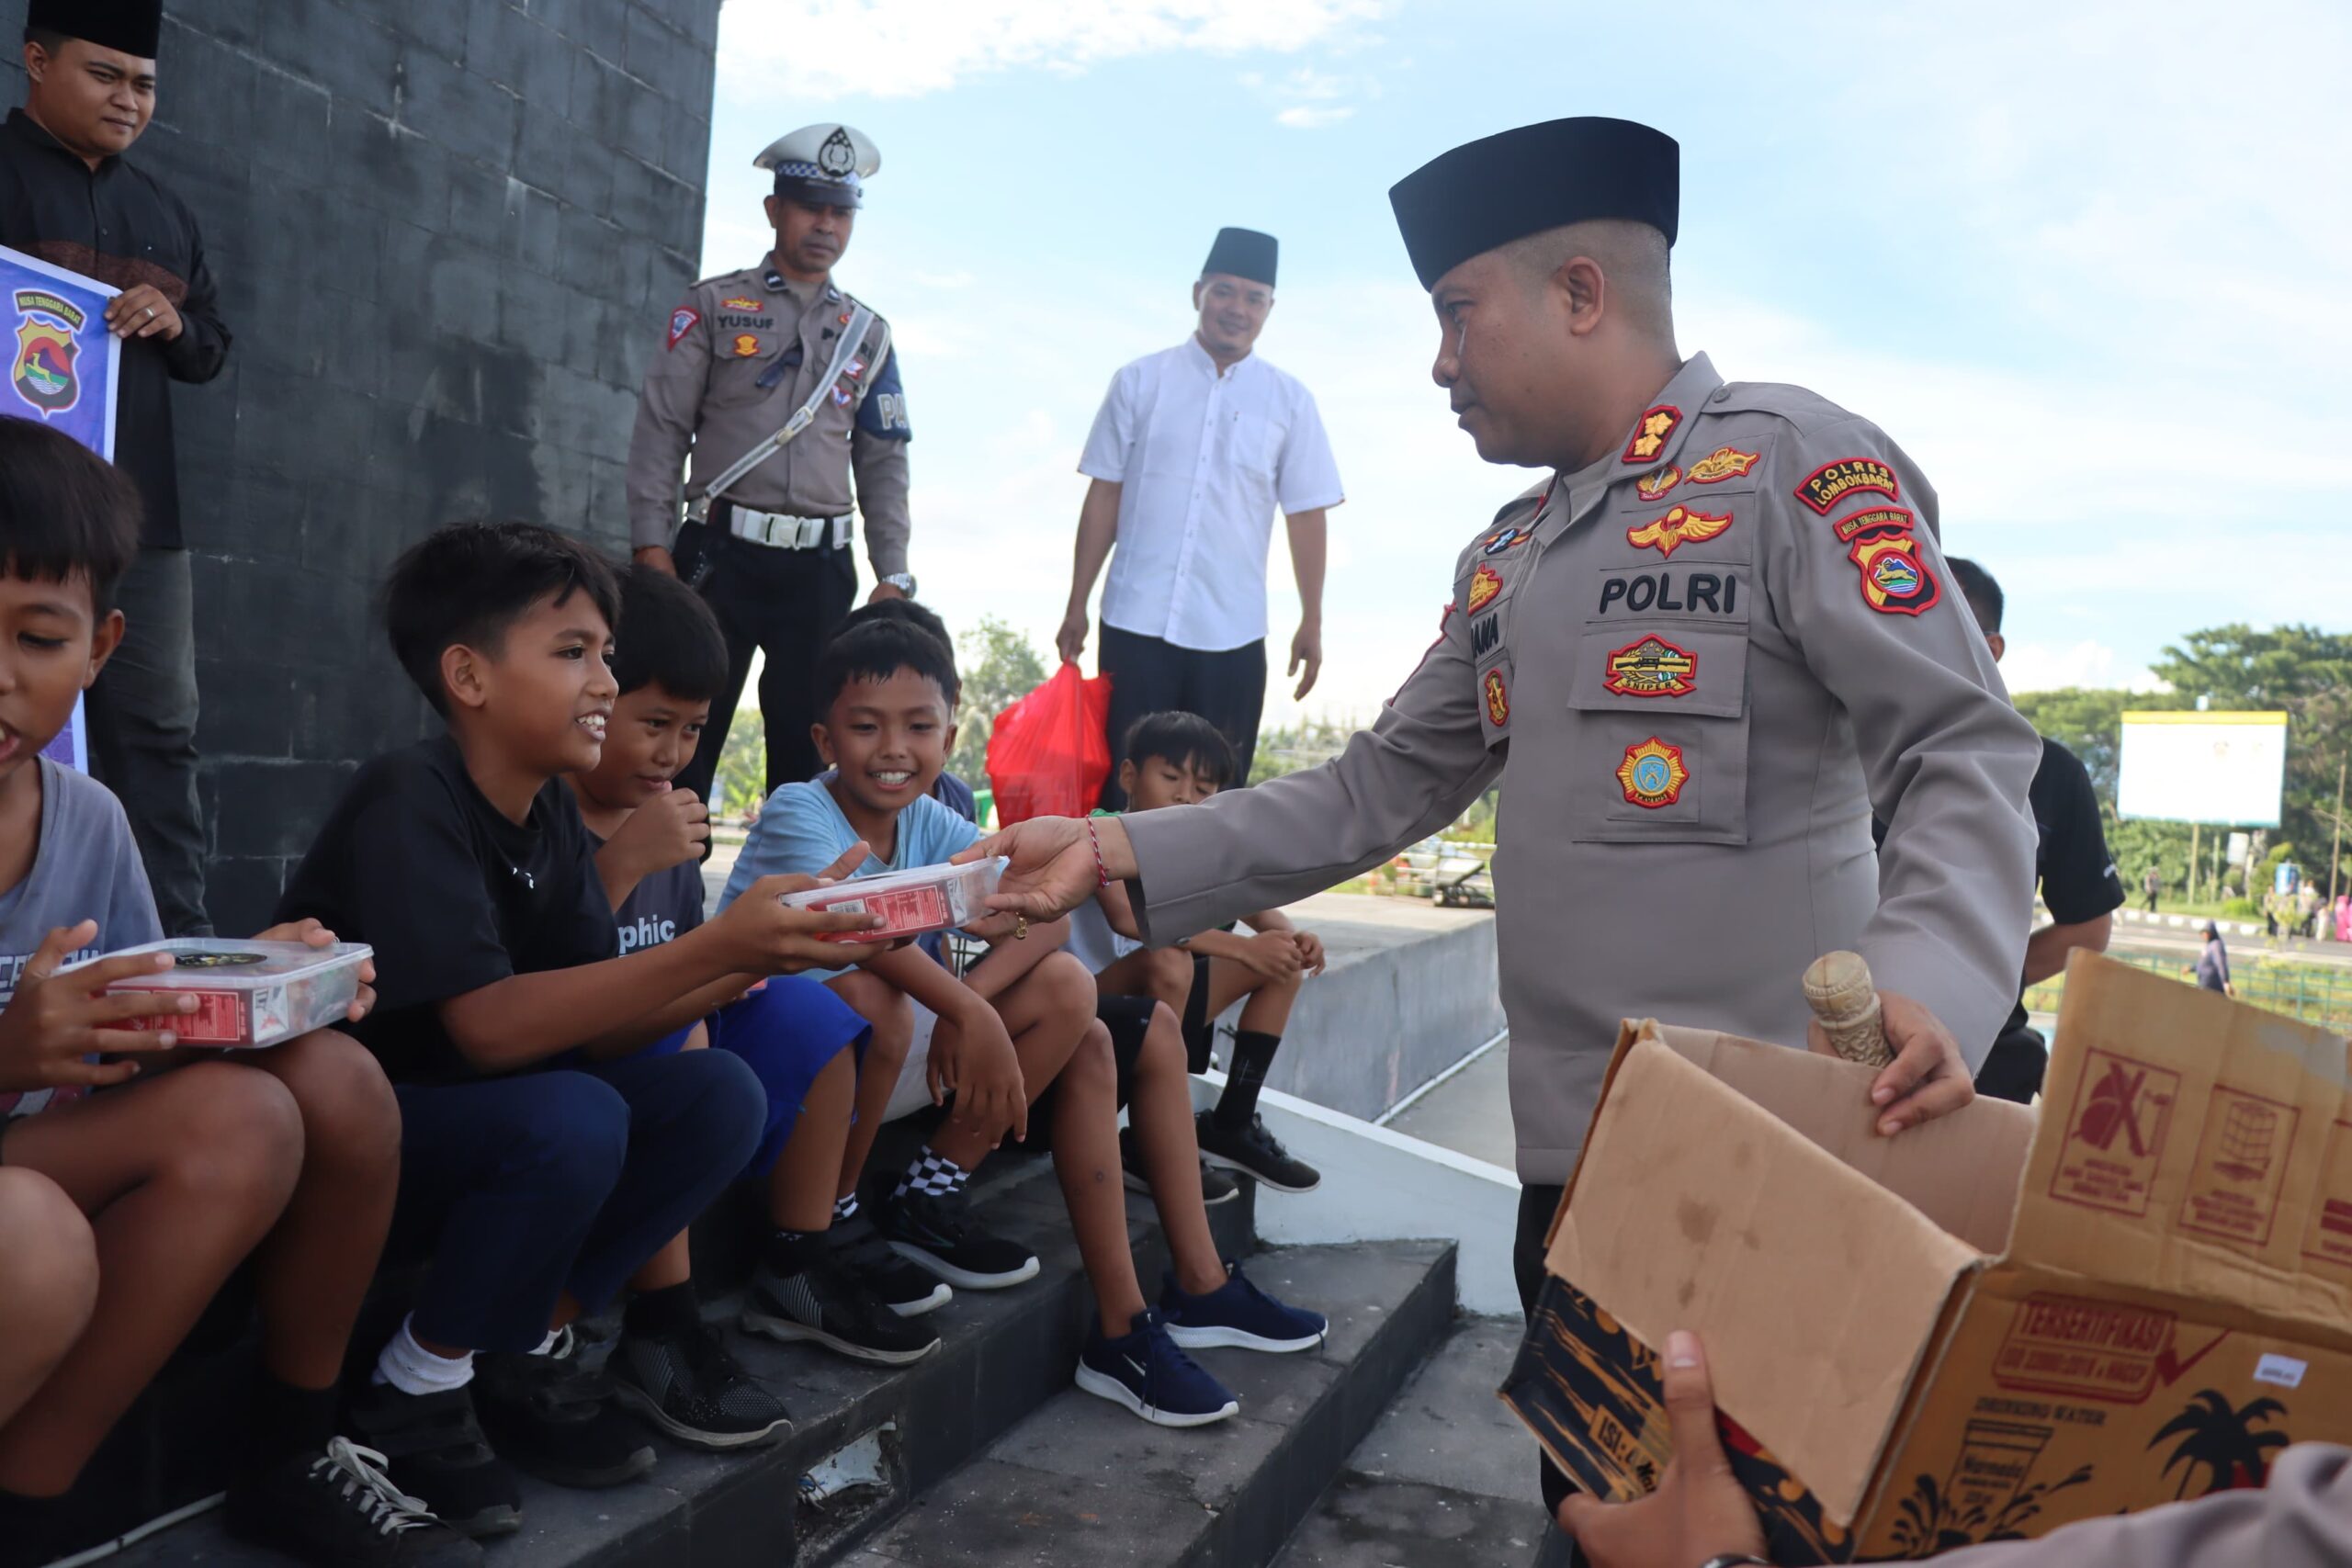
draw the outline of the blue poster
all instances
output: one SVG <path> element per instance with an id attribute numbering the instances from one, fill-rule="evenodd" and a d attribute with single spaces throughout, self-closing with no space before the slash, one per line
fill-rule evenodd
<path id="1" fill-rule="evenodd" d="M 103 312 L 118 289 L 0 245 L 0 344 L 8 364 L 7 386 L 0 394 L 0 414 L 41 421 L 112 460 L 120 343 L 107 327 Z M 83 707 L 77 704 L 73 719 L 42 752 L 61 763 L 86 773 L 88 761 Z"/>

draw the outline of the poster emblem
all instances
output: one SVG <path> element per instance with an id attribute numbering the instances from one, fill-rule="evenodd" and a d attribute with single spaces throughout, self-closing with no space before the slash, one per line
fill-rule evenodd
<path id="1" fill-rule="evenodd" d="M 17 290 L 13 299 L 20 319 L 16 330 L 17 348 L 9 378 L 17 396 L 45 420 L 72 410 L 80 400 L 83 382 L 77 367 L 81 349 L 76 336 L 88 320 L 85 312 L 74 304 L 43 289 Z"/>

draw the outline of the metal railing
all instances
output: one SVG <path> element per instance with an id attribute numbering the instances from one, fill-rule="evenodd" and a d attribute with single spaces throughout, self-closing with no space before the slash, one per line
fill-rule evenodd
<path id="1" fill-rule="evenodd" d="M 2352 1033 L 2352 970 L 2269 958 L 2257 953 L 2233 956 L 2232 976 L 2240 1000 L 2336 1032 Z M 2109 953 L 2109 958 L 2195 986 L 2194 960 L 2161 954 Z M 2030 1011 L 2056 1012 L 2064 987 L 2063 976 L 2029 988 L 2025 1001 Z"/>

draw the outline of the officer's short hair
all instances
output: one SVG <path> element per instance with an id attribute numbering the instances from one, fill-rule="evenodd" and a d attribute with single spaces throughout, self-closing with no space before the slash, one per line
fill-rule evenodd
<path id="1" fill-rule="evenodd" d="M 115 590 L 138 556 L 142 509 L 139 491 L 126 475 L 76 440 L 37 422 L 0 417 L 0 576 L 62 584 L 80 578 L 89 585 L 94 615 L 102 617 L 113 608 Z"/>
<path id="2" fill-rule="evenodd" d="M 933 682 L 951 706 L 959 685 L 952 648 L 941 637 L 903 615 L 868 616 L 844 627 L 820 650 L 813 674 L 811 694 L 819 719 L 824 720 L 845 686 L 861 680 L 885 681 L 905 669 Z"/>
<path id="3" fill-rule="evenodd" d="M 442 653 L 458 644 L 496 651 L 508 629 L 544 598 L 562 604 L 575 593 L 584 593 L 610 627 L 618 624 L 621 607 L 618 574 L 608 559 L 584 542 L 538 525 L 514 521 L 471 521 L 443 526 L 404 552 L 390 569 L 382 595 L 382 616 L 395 656 L 429 703 L 446 717 L 449 712 L 440 670 Z"/>
<path id="4" fill-rule="evenodd" d="M 632 565 L 622 573 L 621 618 L 615 629 L 614 675 L 623 694 L 657 682 L 671 694 L 689 703 L 716 701 L 725 689 L 729 665 L 724 636 L 712 611 L 698 593 L 674 576 L 643 565 Z"/>
<path id="5" fill-rule="evenodd" d="M 943 619 L 927 606 L 910 599 L 888 598 L 860 607 L 844 618 L 843 629 L 874 619 L 893 619 L 912 625 L 936 637 L 949 651 L 950 682 L 944 689 L 950 707 L 954 707 L 960 702 L 960 676 L 955 671 L 953 656 L 954 640 Z"/>
<path id="6" fill-rule="evenodd" d="M 2001 632 L 2006 598 L 1996 581 L 1975 562 L 1963 558 L 1949 557 L 1946 564 L 1966 600 L 1981 631 L 1988 637 Z"/>
<path id="7" fill-rule="evenodd" d="M 1122 760 L 1140 767 L 1148 759 L 1159 758 L 1177 767 L 1200 773 L 1220 791 L 1232 784 L 1238 766 L 1231 743 L 1213 723 L 1197 714 L 1175 710 L 1165 710 L 1143 716 L 1129 728 L 1124 742 Z"/>
<path id="8" fill-rule="evenodd" d="M 1530 287 L 1544 285 L 1571 256 L 1584 254 L 1598 262 L 1614 291 L 1613 302 L 1645 333 L 1670 334 L 1672 321 L 1671 245 L 1665 234 L 1651 225 L 1633 220 L 1592 219 L 1538 231 L 1510 242 L 1501 249 Z"/>

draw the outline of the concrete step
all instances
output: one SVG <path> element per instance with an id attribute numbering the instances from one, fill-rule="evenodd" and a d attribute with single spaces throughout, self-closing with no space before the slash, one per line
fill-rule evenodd
<path id="1" fill-rule="evenodd" d="M 748 1455 L 711 1456 L 657 1440 L 661 1461 L 646 1483 L 591 1493 L 524 1481 L 524 1529 L 491 1549 L 497 1568 L 793 1568 L 831 1562 L 1026 1416 L 1067 1391 L 1092 1306 L 1048 1161 L 1012 1159 L 975 1201 L 978 1218 L 1000 1233 L 1031 1245 L 1040 1260 L 1040 1277 L 1010 1292 L 963 1292 L 933 1316 L 945 1343 L 914 1366 L 889 1371 L 848 1362 L 815 1348 L 733 1333 L 729 1341 L 749 1369 L 787 1401 L 796 1423 L 785 1442 Z M 284 1568 L 284 1560 L 229 1540 L 214 1516 L 201 1517 L 149 1539 L 111 1560 L 126 1568 L 197 1563 Z M 1214 1233 L 1227 1256 L 1245 1257 L 1254 1248 L 1254 1184 L 1245 1183 L 1239 1198 L 1209 1210 Z M 1155 1293 L 1166 1257 L 1150 1201 L 1130 1194 L 1129 1225 L 1148 1292 Z M 808 1495 L 811 1474 L 868 1478 L 818 1502 Z M 741 1298 L 732 1292 L 712 1303 L 711 1318 L 731 1324 Z"/>
<path id="2" fill-rule="evenodd" d="M 1450 1568 L 1527 1563 L 1545 1533 L 1533 1441 L 1496 1396 L 1520 1341 L 1521 1324 L 1516 1318 L 1464 1318 L 1348 1458 L 1344 1466 L 1275 1562 L 1276 1568 Z"/>
<path id="3" fill-rule="evenodd" d="M 1271 1249 L 1250 1263 L 1250 1276 L 1277 1297 L 1327 1312 L 1333 1328 L 1319 1350 L 1284 1357 L 1212 1349 L 1198 1358 L 1241 1398 L 1241 1415 L 1211 1427 L 1175 1431 L 1151 1427 L 1109 1403 L 1068 1387 L 987 1447 L 976 1461 L 917 1499 L 911 1510 L 847 1560 L 852 1568 L 1251 1568 L 1267 1562 L 1359 1440 L 1445 1332 L 1453 1314 L 1454 1247 L 1451 1242 L 1401 1242 Z"/>

